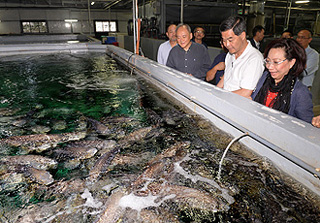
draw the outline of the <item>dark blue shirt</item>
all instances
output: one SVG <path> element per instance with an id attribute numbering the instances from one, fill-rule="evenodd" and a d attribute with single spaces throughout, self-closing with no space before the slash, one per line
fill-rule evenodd
<path id="1" fill-rule="evenodd" d="M 297 118 L 305 121 L 309 123 L 311 123 L 312 119 L 314 115 L 313 112 L 313 108 L 312 97 L 311 93 L 306 86 L 302 84 L 303 83 L 298 80 L 297 80 L 294 87 L 291 97 L 290 102 L 290 108 L 287 114 Z M 270 72 L 266 71 L 265 71 L 259 81 L 256 87 L 251 96 L 253 100 L 254 100 L 265 81 Z"/>
<path id="2" fill-rule="evenodd" d="M 204 45 L 208 50 L 208 45 L 203 41 L 202 40 L 202 45 Z M 195 42 L 195 40 L 193 39 L 190 41 Z"/>
<path id="3" fill-rule="evenodd" d="M 169 54 L 167 62 L 167 66 L 182 72 L 185 73 L 192 74 L 193 76 L 202 80 L 205 80 L 206 74 L 210 67 L 211 63 L 210 56 L 209 58 L 208 50 L 202 45 L 197 43 L 191 42 L 191 46 L 189 47 L 188 51 L 186 51 L 178 45 L 172 48 Z"/>
<path id="4" fill-rule="evenodd" d="M 228 53 L 223 52 L 221 53 L 215 57 L 215 58 L 209 70 L 210 70 L 215 66 L 221 62 L 225 62 L 225 58 L 227 54 Z M 215 85 L 219 82 L 221 78 L 224 74 L 224 70 L 218 70 L 216 73 L 215 78 L 211 81 L 209 82 L 212 83 Z"/>

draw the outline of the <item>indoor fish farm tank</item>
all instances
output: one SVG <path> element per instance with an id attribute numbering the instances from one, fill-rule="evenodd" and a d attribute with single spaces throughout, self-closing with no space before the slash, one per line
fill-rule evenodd
<path id="1" fill-rule="evenodd" d="M 219 168 L 219 163 L 232 138 L 197 115 L 185 111 L 181 105 L 172 103 L 147 82 L 123 68 L 107 55 L 99 53 L 73 54 L 59 54 L 12 56 L 0 58 L 0 164 L 0 222 L 7 222 L 155 222 L 254 222 L 320 222 L 319 198 L 275 168 L 268 159 L 255 156 L 238 142 L 232 144 Z"/>

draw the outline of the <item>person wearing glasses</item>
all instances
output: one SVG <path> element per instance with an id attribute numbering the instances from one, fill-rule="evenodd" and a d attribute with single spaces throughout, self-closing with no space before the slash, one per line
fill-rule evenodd
<path id="1" fill-rule="evenodd" d="M 298 78 L 302 73 L 305 67 L 306 61 L 306 55 L 305 51 L 297 41 L 293 39 L 281 38 L 273 41 L 268 45 L 264 53 L 266 70 L 263 74 L 258 83 L 255 90 L 251 96 L 253 100 L 268 107 L 275 109 L 302 120 L 311 123 L 314 115 L 313 110 L 312 97 L 310 92 L 307 87 L 298 80 Z"/>
<path id="2" fill-rule="evenodd" d="M 264 68 L 263 61 L 263 57 L 261 53 L 255 48 L 254 48 L 246 38 L 246 24 L 243 17 L 237 16 L 230 16 L 220 24 L 220 31 L 222 39 L 223 45 L 229 50 L 225 59 L 225 70 L 224 75 L 219 82 L 217 86 L 242 96 L 249 98 L 251 94 L 263 72 Z"/>
<path id="3" fill-rule="evenodd" d="M 205 32 L 204 28 L 200 27 L 196 27 L 194 30 L 194 39 L 192 39 L 192 41 L 203 45 L 207 48 L 208 48 L 207 44 L 203 41 L 203 39 L 205 36 Z"/>
<path id="4" fill-rule="evenodd" d="M 302 83 L 304 84 L 310 89 L 312 85 L 315 74 L 317 72 L 319 65 L 319 55 L 317 51 L 309 46 L 309 45 L 312 40 L 312 32 L 309 30 L 305 29 L 298 31 L 297 37 L 296 39 L 301 46 L 305 49 L 307 57 L 306 68 L 303 74 Z"/>

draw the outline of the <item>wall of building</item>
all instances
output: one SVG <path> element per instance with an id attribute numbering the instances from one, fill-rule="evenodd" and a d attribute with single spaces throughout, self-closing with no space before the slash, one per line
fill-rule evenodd
<path id="1" fill-rule="evenodd" d="M 94 10 L 90 10 L 90 15 L 91 21 L 89 23 L 89 15 L 88 10 L 76 9 L 31 9 L 21 8 L 19 9 L 0 9 L 0 35 L 13 34 L 22 34 L 20 21 L 25 20 L 29 21 L 34 20 L 43 20 L 47 21 L 48 27 L 48 32 L 52 34 L 57 34 L 82 33 L 89 34 L 90 32 L 94 33 L 94 20 L 118 20 L 118 29 L 119 33 L 127 33 L 127 28 L 128 20 L 132 18 L 132 11 L 116 11 Z M 65 19 L 77 19 L 78 22 L 72 24 L 72 28 L 65 25 Z"/>

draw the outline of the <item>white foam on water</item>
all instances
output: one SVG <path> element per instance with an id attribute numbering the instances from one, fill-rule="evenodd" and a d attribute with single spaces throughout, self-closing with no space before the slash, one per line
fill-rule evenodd
<path id="1" fill-rule="evenodd" d="M 160 201 L 155 201 L 159 199 L 159 197 L 158 196 L 154 196 L 150 194 L 149 195 L 145 197 L 139 196 L 137 196 L 132 193 L 121 198 L 119 202 L 119 206 L 124 208 L 128 207 L 139 212 L 143 209 L 149 207 L 159 207 L 164 200 L 172 199 L 177 195 L 173 194 L 172 194 L 162 198 L 161 199 Z"/>
<path id="2" fill-rule="evenodd" d="M 67 212 L 66 211 L 62 211 L 60 212 L 59 212 L 49 218 L 45 221 L 42 223 L 48 223 L 52 221 L 58 216 L 63 214 Z"/>
<path id="3" fill-rule="evenodd" d="M 211 179 L 206 178 L 198 175 L 194 175 L 190 174 L 183 169 L 180 165 L 183 161 L 186 161 L 191 159 L 189 154 L 180 161 L 175 163 L 174 166 L 174 171 L 184 176 L 184 177 L 189 179 L 193 181 L 191 182 L 197 183 L 195 182 L 200 181 L 205 182 L 213 186 L 221 191 L 221 196 L 230 204 L 234 203 L 235 201 L 233 197 L 228 194 L 228 190 L 225 189 L 220 187 L 218 183 Z"/>
<path id="4" fill-rule="evenodd" d="M 99 202 L 94 199 L 88 189 L 87 188 L 83 191 L 85 192 L 80 196 L 84 199 L 86 199 L 86 204 L 85 202 L 84 206 L 95 208 L 100 208 L 102 206 L 102 202 Z"/>

